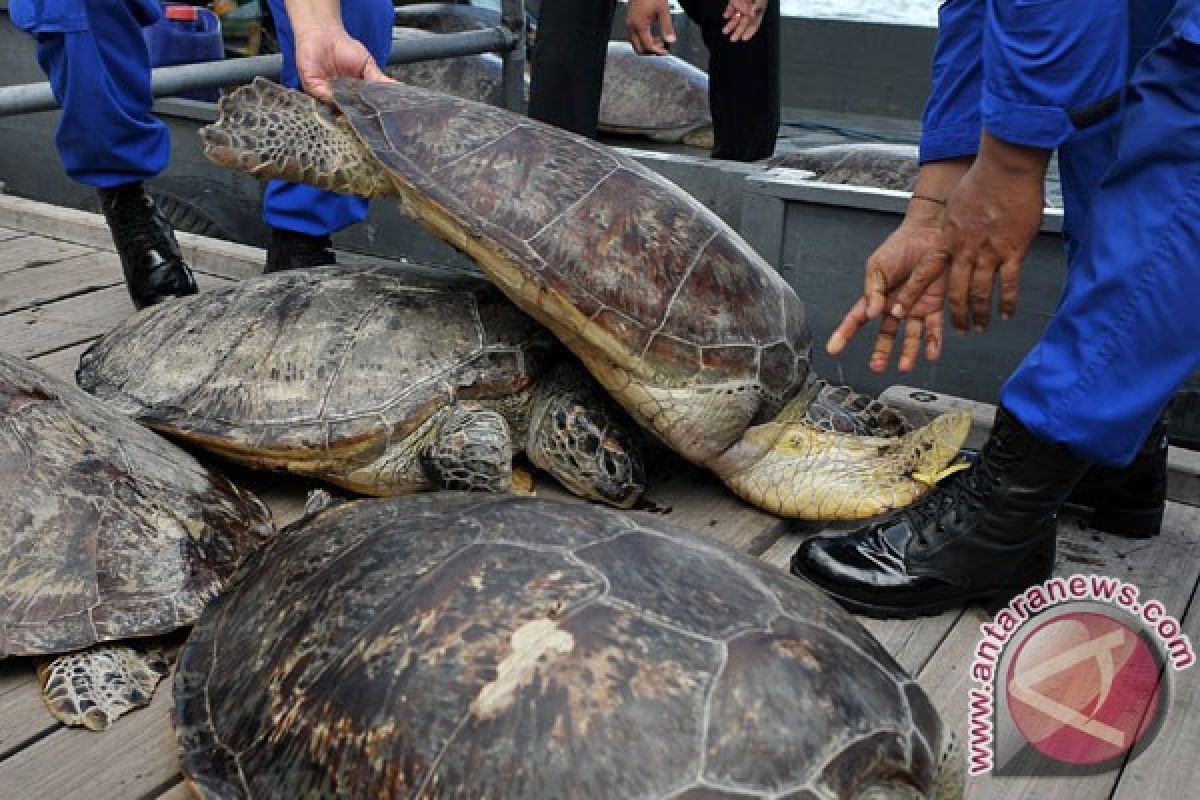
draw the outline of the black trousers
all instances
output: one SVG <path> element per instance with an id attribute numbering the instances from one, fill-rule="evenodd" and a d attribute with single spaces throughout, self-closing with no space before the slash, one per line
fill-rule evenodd
<path id="1" fill-rule="evenodd" d="M 749 42 L 731 43 L 721 32 L 725 0 L 681 0 L 686 13 L 700 28 L 709 53 L 709 100 L 714 129 L 713 158 L 750 162 L 772 156 L 780 123 L 779 94 L 780 0 L 769 0 L 761 27 Z M 606 52 L 617 0 L 542 0 L 538 21 L 538 37 L 533 56 L 528 112 L 530 117 L 590 137 L 596 136 Z"/>

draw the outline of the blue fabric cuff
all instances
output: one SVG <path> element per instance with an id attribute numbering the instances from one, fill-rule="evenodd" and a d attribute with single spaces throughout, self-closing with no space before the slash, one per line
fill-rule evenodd
<path id="1" fill-rule="evenodd" d="M 985 88 L 983 94 L 982 106 L 983 126 L 991 135 L 1010 143 L 1044 149 L 1055 149 L 1075 132 L 1075 128 L 1065 108 L 1022 104 L 998 99 Z"/>
<path id="2" fill-rule="evenodd" d="M 919 163 L 923 164 L 927 162 L 974 155 L 978 152 L 981 134 L 981 127 L 978 121 L 974 122 L 923 130 L 921 136 L 919 150 Z"/>

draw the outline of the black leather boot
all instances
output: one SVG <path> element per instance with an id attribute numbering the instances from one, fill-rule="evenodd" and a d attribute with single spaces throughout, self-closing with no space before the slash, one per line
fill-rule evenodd
<path id="1" fill-rule="evenodd" d="M 273 227 L 264 274 L 288 270 L 332 265 L 336 263 L 336 256 L 332 248 L 331 236 L 325 235 L 311 235 Z"/>
<path id="2" fill-rule="evenodd" d="M 1054 562 L 1057 512 L 1089 466 L 1063 447 L 1036 439 L 1005 408 L 998 409 L 990 437 L 974 465 L 950 478 L 916 503 L 887 520 L 851 533 L 816 537 L 803 543 L 792 558 L 791 571 L 816 583 L 849 610 L 871 616 L 907 618 L 937 613 L 978 599 L 990 603 L 1006 600 L 1026 587 L 1050 577 Z"/>
<path id="3" fill-rule="evenodd" d="M 175 297 L 196 294 L 197 287 L 190 269 L 183 259 L 171 225 L 139 181 L 122 186 L 98 190 L 100 204 L 121 261 L 126 285 L 134 306 L 139 309 Z"/>
<path id="4" fill-rule="evenodd" d="M 1091 467 L 1068 498 L 1067 507 L 1082 514 L 1087 525 L 1096 530 L 1131 538 L 1150 538 L 1160 533 L 1167 495 L 1167 417 L 1160 417 L 1133 461 L 1127 467 L 1115 468 L 1098 465 Z"/>

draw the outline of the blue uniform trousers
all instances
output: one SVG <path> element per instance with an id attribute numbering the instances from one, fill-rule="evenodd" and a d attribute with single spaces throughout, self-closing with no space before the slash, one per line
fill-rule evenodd
<path id="1" fill-rule="evenodd" d="M 314 235 L 332 233 L 366 218 L 368 203 L 364 198 L 336 194 L 305 185 L 274 180 L 268 182 L 264 200 L 264 221 L 273 227 Z M 343 23 L 348 33 L 364 44 L 379 64 L 384 64 L 390 52 L 394 14 L 392 0 L 342 0 L 341 7 Z M 300 84 L 296 69 L 293 31 L 282 0 L 270 0 L 269 5 L 275 20 L 276 30 L 284 57 L 282 81 L 287 87 L 298 88 Z"/>
<path id="2" fill-rule="evenodd" d="M 63 112 L 54 138 L 67 174 L 76 181 L 99 188 L 112 187 L 155 176 L 165 168 L 169 158 L 170 143 L 166 126 L 151 114 L 150 64 L 141 28 L 162 16 L 159 4 L 153 0 L 11 0 L 9 11 L 14 24 L 37 37 L 37 59 L 48 77 Z"/>
<path id="3" fill-rule="evenodd" d="M 1193 306 L 1193 293 L 1200 284 L 1200 131 L 1200 0 L 1179 0 L 1151 51 L 1137 64 L 1127 92 L 1117 134 L 1115 158 L 1090 199 L 1090 219 L 1077 239 L 1062 302 L 1043 336 L 1002 389 L 1002 402 L 1037 436 L 1066 445 L 1081 457 L 1103 464 L 1122 465 L 1131 460 L 1176 388 L 1200 363 L 1200 317 Z"/>

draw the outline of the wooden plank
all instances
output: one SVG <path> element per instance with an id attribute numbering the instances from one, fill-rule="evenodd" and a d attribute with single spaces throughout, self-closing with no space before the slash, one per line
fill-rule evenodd
<path id="1" fill-rule="evenodd" d="M 1054 574 L 1061 576 L 1083 573 L 1110 575 L 1138 586 L 1143 600 L 1157 599 L 1176 617 L 1186 608 L 1200 572 L 1196 554 L 1200 546 L 1200 509 L 1169 502 L 1162 534 L 1153 540 L 1133 540 L 1095 534 L 1068 517 L 1060 522 L 1058 559 Z M 966 734 L 970 661 L 980 638 L 979 626 L 990 617 L 981 609 L 971 608 L 960 619 L 918 678 L 949 726 L 961 735 Z M 976 800 L 1020 800 L 1031 797 L 1053 797 L 1057 800 L 1086 800 L 1109 796 L 1119 776 L 1113 772 L 1100 775 L 1062 777 L 982 777 L 969 780 L 969 796 Z M 1192 793 L 1177 795 L 1143 795 L 1147 797 L 1184 797 Z"/>
<path id="2" fill-rule="evenodd" d="M 757 555 L 766 550 L 789 524 L 784 520 L 757 509 L 736 497 L 712 473 L 690 464 L 675 455 L 664 456 L 648 471 L 652 478 L 640 507 L 661 515 L 664 521 L 720 540 L 744 552 Z"/>
<path id="3" fill-rule="evenodd" d="M 73 243 L 65 242 L 39 236 L 28 235 L 6 241 L 0 252 L 0 274 L 14 272 L 32 267 L 50 265 L 56 262 L 97 252 L 95 249 Z"/>
<path id="4" fill-rule="evenodd" d="M 0 273 L 0 314 L 42 305 L 95 290 L 123 284 L 123 276 L 119 260 L 116 254 L 96 251 L 39 266 L 33 266 L 18 270 Z"/>
<path id="5" fill-rule="evenodd" d="M 132 313 L 133 309 L 123 284 L 51 304 L 0 316 L 0 340 L 7 351 L 27 358 L 78 344 L 105 333 Z"/>
<path id="6" fill-rule="evenodd" d="M 910 675 L 918 675 L 962 615 L 961 609 L 935 616 L 911 620 L 879 620 L 858 616 L 859 620 Z M 791 557 L 800 543 L 810 535 L 789 534 L 782 537 L 762 555 L 763 559 L 785 570 L 789 569 Z"/>
<path id="7" fill-rule="evenodd" d="M 32 659 L 19 658 L 4 662 L 0 678 L 0 760 L 61 726 L 51 715 L 43 703 Z"/>
<path id="8" fill-rule="evenodd" d="M 1113 800 L 1151 800 L 1155 798 L 1183 798 L 1196 796 L 1200 780 L 1200 759 L 1196 758 L 1197 744 L 1200 740 L 1200 667 L 1195 665 L 1173 674 L 1170 689 L 1170 702 L 1163 726 L 1145 751 L 1124 768 Z M 1193 591 L 1191 602 L 1183 619 L 1183 631 L 1194 649 L 1200 646 L 1200 597 Z"/>
<path id="9" fill-rule="evenodd" d="M 187 784 L 182 781 L 157 797 L 156 800 L 194 800 L 195 796 L 187 786 Z"/>
<path id="10" fill-rule="evenodd" d="M 99 798 L 133 798 L 155 795 L 176 782 L 179 771 L 175 740 L 170 721 L 172 702 L 171 681 L 169 677 L 160 684 L 150 705 L 117 720 L 108 731 L 98 733 L 76 728 L 60 728 L 0 762 L 0 784 L 6 798 L 54 798 L 58 800 L 95 800 Z"/>
<path id="11" fill-rule="evenodd" d="M 31 361 L 51 374 L 63 380 L 74 383 L 74 376 L 82 353 L 88 349 L 94 340 L 88 340 L 83 343 L 35 357 Z"/>

